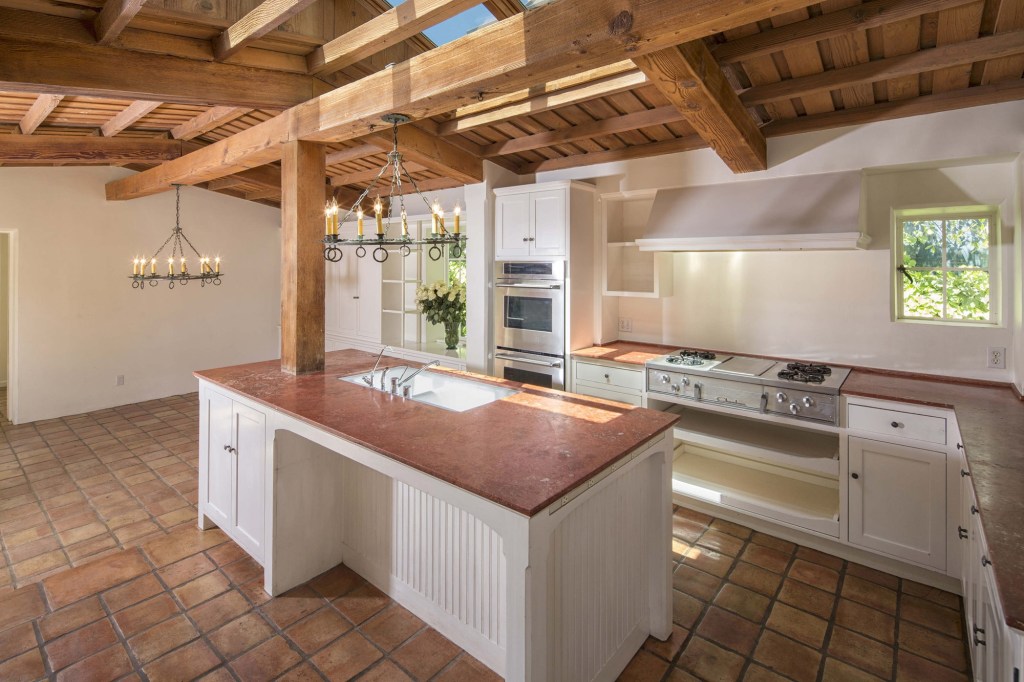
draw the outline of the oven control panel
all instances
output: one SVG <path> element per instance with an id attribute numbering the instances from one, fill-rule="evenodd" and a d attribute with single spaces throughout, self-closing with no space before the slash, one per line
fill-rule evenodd
<path id="1" fill-rule="evenodd" d="M 804 391 L 806 390 L 768 387 L 768 395 L 767 412 L 776 414 L 837 424 L 837 405 L 838 397 L 833 395 Z"/>

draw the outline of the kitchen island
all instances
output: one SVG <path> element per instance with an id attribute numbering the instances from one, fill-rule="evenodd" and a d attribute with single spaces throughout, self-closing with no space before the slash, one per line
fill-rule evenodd
<path id="1" fill-rule="evenodd" d="M 328 353 L 325 371 L 296 376 L 283 373 L 274 361 L 200 372 L 200 527 L 220 526 L 264 567 L 265 589 L 275 596 L 342 562 L 509 680 L 615 679 L 649 634 L 664 639 L 671 633 L 670 468 L 674 416 L 600 400 L 468 374 L 458 376 L 514 388 L 515 394 L 464 412 L 454 412 L 339 379 L 371 369 L 375 356 L 352 350 Z"/>

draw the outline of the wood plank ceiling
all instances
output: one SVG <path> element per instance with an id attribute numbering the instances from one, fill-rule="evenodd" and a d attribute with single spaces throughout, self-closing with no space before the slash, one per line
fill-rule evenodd
<path id="1" fill-rule="evenodd" d="M 439 189 L 479 180 L 482 158 L 523 174 L 712 146 L 737 173 L 764 167 L 763 138 L 1024 98 L 1024 0 L 823 0 L 633 61 L 619 62 L 494 96 L 415 123 L 399 135 L 420 188 Z M 109 164 L 142 170 L 245 131 L 312 97 L 353 82 L 436 47 L 420 30 L 475 4 L 464 0 L 429 0 L 394 9 L 384 0 L 149 0 L 0 0 L 0 165 Z M 329 145 L 326 173 L 339 198 L 351 201 L 385 162 L 390 135 L 376 135 Z M 274 205 L 280 204 L 280 167 L 273 163 L 204 183 L 207 189 Z M 527 9 L 517 0 L 492 0 L 483 4 L 501 21 Z"/>

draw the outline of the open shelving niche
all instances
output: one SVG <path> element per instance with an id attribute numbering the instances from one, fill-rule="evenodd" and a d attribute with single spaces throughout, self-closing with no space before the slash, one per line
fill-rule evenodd
<path id="1" fill-rule="evenodd" d="M 838 431 L 801 429 L 798 424 L 783 426 L 768 422 L 677 405 L 668 410 L 681 416 L 674 431 L 676 445 L 673 466 L 673 491 L 678 495 L 734 508 L 772 520 L 833 537 L 839 537 L 839 460 L 840 440 Z"/>
<path id="2" fill-rule="evenodd" d="M 444 326 L 429 324 L 416 307 L 416 290 L 422 284 L 428 284 L 439 279 L 447 279 L 449 255 L 448 247 L 444 248 L 443 257 L 433 262 L 427 255 L 430 246 L 414 245 L 409 256 L 403 256 L 399 247 L 389 247 L 389 258 L 381 266 L 381 342 L 388 345 L 429 352 L 433 350 L 443 352 Z M 430 216 L 409 216 L 408 222 L 410 236 L 417 240 L 430 232 Z"/>
<path id="3" fill-rule="evenodd" d="M 609 296 L 657 298 L 672 295 L 672 254 L 640 250 L 636 240 L 644 237 L 656 190 L 655 189 L 601 194 L 603 230 L 603 294 Z"/>

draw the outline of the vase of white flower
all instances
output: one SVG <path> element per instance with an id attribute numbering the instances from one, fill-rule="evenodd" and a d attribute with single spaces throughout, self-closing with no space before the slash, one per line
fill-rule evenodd
<path id="1" fill-rule="evenodd" d="M 419 286 L 416 293 L 417 308 L 424 314 L 430 323 L 443 325 L 445 330 L 445 342 L 447 350 L 455 349 L 458 345 L 461 328 L 465 321 L 466 311 L 466 293 L 465 286 L 460 283 L 451 283 L 441 280 L 432 283 Z"/>

